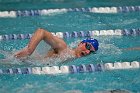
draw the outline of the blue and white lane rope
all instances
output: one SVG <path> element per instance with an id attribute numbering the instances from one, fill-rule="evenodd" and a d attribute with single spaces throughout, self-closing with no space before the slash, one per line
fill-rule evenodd
<path id="1" fill-rule="evenodd" d="M 51 9 L 35 10 L 29 10 L 19 11 L 21 10 L 15 11 L 0 11 L 0 17 L 11 17 L 15 18 L 13 17 L 28 16 L 38 16 L 49 15 L 55 13 L 59 13 L 74 12 L 85 12 L 100 13 L 122 13 L 131 12 L 140 11 L 140 6 L 125 6 L 121 7 L 100 7 L 84 8 L 70 8 L 66 9 L 68 8 L 56 9 Z"/>
<path id="2" fill-rule="evenodd" d="M 132 61 L 134 62 L 121 62 L 123 63 L 119 62 L 113 63 L 97 64 L 96 65 L 92 64 L 86 65 L 83 64 L 78 66 L 74 65 L 68 66 L 57 66 L 47 67 L 49 66 L 44 67 L 40 67 L 24 68 L 16 68 L 4 69 L 0 69 L 0 74 L 63 74 L 78 73 L 90 73 L 99 72 L 111 70 L 127 69 L 139 69 L 140 67 L 140 63 L 136 61 Z"/>
<path id="3" fill-rule="evenodd" d="M 136 36 L 140 35 L 140 29 L 126 29 L 120 30 L 122 29 L 117 29 L 115 30 L 102 30 L 98 31 L 100 30 L 86 31 L 82 31 L 78 32 L 74 31 L 70 33 L 68 32 L 60 32 L 52 33 L 52 34 L 61 38 L 72 38 L 85 37 L 100 36 Z M 9 35 L 0 35 L 0 41 L 5 40 L 13 40 L 22 39 L 20 40 L 26 39 L 30 39 L 32 36 L 32 34 L 11 34 Z"/>

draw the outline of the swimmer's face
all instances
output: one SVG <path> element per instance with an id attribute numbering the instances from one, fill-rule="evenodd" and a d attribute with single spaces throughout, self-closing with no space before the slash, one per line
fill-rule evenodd
<path id="1" fill-rule="evenodd" d="M 78 55 L 76 56 L 80 57 L 88 55 L 92 52 L 90 51 L 94 49 L 94 47 L 91 47 L 93 46 L 89 44 L 91 43 L 80 43 L 77 48 L 78 48 L 79 52 L 78 50 Z"/>

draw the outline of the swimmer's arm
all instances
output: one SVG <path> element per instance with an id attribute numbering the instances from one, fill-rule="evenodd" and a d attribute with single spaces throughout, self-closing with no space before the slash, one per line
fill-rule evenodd
<path id="1" fill-rule="evenodd" d="M 43 29 L 38 29 L 33 35 L 28 45 L 27 46 L 27 47 L 20 51 L 15 54 L 14 56 L 17 58 L 25 57 L 31 55 L 34 51 L 41 40 L 43 40 L 49 43 L 50 44 L 55 40 L 53 39 L 54 37 L 51 33 Z"/>

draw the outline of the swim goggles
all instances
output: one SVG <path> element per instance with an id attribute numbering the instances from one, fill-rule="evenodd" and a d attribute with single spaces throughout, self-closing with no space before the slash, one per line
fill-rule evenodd
<path id="1" fill-rule="evenodd" d="M 95 50 L 93 46 L 91 46 L 93 45 L 89 43 L 85 43 L 85 48 L 91 52 L 94 52 Z"/>

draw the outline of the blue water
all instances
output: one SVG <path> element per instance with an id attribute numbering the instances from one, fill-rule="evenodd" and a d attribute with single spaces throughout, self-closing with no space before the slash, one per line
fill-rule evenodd
<path id="1" fill-rule="evenodd" d="M 100 91 L 114 89 L 122 89 L 131 91 L 136 93 L 140 91 L 140 69 L 136 70 L 124 70 L 110 71 L 91 73 L 87 73 L 59 75 L 0 75 L 0 93 L 82 93 L 80 92 L 87 93 L 92 93 L 96 91 Z M 38 27 L 46 29 L 51 32 L 61 32 L 84 31 L 108 29 L 121 29 L 140 28 L 140 12 L 127 13 L 109 14 L 99 14 L 76 12 L 68 12 L 70 13 L 54 14 L 46 16 L 30 17 L 8 18 L 0 18 L 0 34 L 2 35 L 4 34 L 33 33 Z M 57 65 L 70 65 L 75 64 L 73 65 L 88 64 L 92 63 L 95 64 L 99 63 L 118 62 L 125 62 L 140 61 L 140 51 L 123 51 L 122 48 L 136 47 L 140 46 L 140 36 L 96 36 L 94 38 L 98 39 L 100 44 L 99 51 L 95 54 L 91 54 L 91 55 L 61 64 Z M 48 0 L 50 1 L 43 1 L 37 2 L 37 0 L 29 1 L 22 0 L 22 2 L 11 0 L 6 0 L 4 1 L 0 1 L 0 10 L 16 10 L 31 9 L 54 8 L 84 7 L 103 6 L 120 6 L 127 5 L 129 6 L 134 5 L 138 5 L 140 4 L 139 0 L 133 1 L 109 0 L 105 1 L 101 0 L 93 0 L 64 1 L 59 2 Z M 9 41 L 0 41 L 0 49 L 1 50 L 0 58 L 11 58 L 12 54 L 26 46 L 29 40 L 11 40 Z M 37 62 L 26 62 L 24 63 L 13 59 L 7 62 L 0 62 L 0 68 L 6 68 L 25 67 L 44 66 L 44 64 Z M 66 43 L 70 46 L 76 46 L 78 41 L 82 40 L 84 38 L 75 38 L 71 39 L 65 39 Z M 38 52 L 45 52 L 39 50 L 43 48 L 45 50 L 48 46 L 42 41 L 37 49 Z"/>

